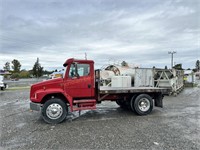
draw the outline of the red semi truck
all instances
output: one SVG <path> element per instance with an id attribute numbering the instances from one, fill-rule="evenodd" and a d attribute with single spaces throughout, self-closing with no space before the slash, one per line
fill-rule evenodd
<path id="1" fill-rule="evenodd" d="M 103 101 L 115 101 L 119 105 L 124 108 L 129 108 L 133 110 L 136 114 L 141 115 L 145 115 L 149 114 L 152 110 L 154 105 L 158 107 L 163 107 L 163 99 L 164 95 L 168 95 L 169 93 L 168 89 L 163 88 L 149 87 L 106 87 L 100 86 L 100 70 L 94 70 L 94 61 L 90 60 L 80 60 L 72 58 L 67 60 L 63 65 L 65 68 L 65 72 L 62 78 L 58 78 L 45 81 L 34 84 L 31 86 L 30 95 L 30 110 L 40 111 L 43 118 L 47 123 L 51 123 L 55 124 L 64 121 L 69 111 L 68 109 L 73 112 L 73 111 L 90 110 L 96 109 L 96 104 L 100 103 Z"/>

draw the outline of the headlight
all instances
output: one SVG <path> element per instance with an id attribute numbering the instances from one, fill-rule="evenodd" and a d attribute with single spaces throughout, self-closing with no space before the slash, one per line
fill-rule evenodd
<path id="1" fill-rule="evenodd" d="M 36 100 L 37 98 L 37 94 L 35 92 L 34 97 Z"/>

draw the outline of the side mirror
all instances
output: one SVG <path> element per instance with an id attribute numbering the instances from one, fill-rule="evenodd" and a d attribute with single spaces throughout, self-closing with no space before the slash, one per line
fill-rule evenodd
<path id="1" fill-rule="evenodd" d="M 80 77 L 78 73 L 78 70 L 77 63 L 74 63 L 75 67 L 75 77 L 79 78 Z"/>

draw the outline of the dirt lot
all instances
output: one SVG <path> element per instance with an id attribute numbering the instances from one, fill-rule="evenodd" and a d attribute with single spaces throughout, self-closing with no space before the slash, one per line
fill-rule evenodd
<path id="1" fill-rule="evenodd" d="M 31 112 L 29 109 L 29 90 L 8 90 L 0 93 L 0 127 L 1 135 L 0 139 L 1 145 L 1 149 L 81 149 L 148 149 L 157 150 L 164 149 L 168 150 L 181 149 L 200 149 L 200 86 L 193 88 L 187 88 L 176 97 L 171 96 L 164 98 L 164 108 L 155 108 L 151 114 L 146 116 L 136 116 L 133 112 L 121 109 L 115 103 L 105 102 L 99 105 L 97 110 L 91 111 L 83 111 L 79 117 L 78 113 L 72 113 L 68 116 L 66 121 L 57 125 L 46 124 L 41 118 L 39 112 Z"/>

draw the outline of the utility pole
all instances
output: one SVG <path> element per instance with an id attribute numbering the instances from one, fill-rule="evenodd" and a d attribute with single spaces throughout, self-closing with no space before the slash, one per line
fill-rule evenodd
<path id="1" fill-rule="evenodd" d="M 169 51 L 168 54 L 171 54 L 171 70 L 173 67 L 173 55 L 177 52 L 173 51 Z"/>
<path id="2" fill-rule="evenodd" d="M 87 60 L 87 53 L 85 51 L 85 60 Z"/>

